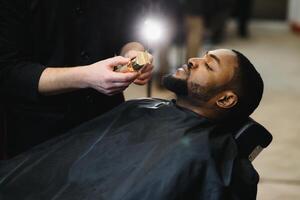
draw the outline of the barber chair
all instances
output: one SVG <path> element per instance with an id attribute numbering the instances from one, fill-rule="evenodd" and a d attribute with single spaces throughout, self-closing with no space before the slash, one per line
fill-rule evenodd
<path id="1" fill-rule="evenodd" d="M 252 119 L 250 117 L 241 127 L 237 132 L 235 135 L 236 142 L 238 147 L 240 156 L 246 158 L 248 158 L 251 162 L 257 157 L 259 153 L 271 143 L 273 137 L 272 136 L 268 130 L 267 130 L 261 125 Z"/>

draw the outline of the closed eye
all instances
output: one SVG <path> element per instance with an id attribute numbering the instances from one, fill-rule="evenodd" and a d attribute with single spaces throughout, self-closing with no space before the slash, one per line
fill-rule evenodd
<path id="1" fill-rule="evenodd" d="M 205 65 L 208 70 L 213 71 L 213 70 L 205 61 Z"/>

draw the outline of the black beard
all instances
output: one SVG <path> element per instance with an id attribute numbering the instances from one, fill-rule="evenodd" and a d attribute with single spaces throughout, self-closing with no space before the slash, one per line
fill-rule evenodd
<path id="1" fill-rule="evenodd" d="M 179 97 L 186 97 L 198 102 L 199 103 L 207 102 L 208 101 L 214 96 L 221 91 L 224 90 L 223 87 L 204 88 L 200 85 L 196 83 L 191 82 L 191 84 L 190 93 L 188 90 L 188 85 L 186 80 L 184 80 L 176 78 L 170 74 L 163 77 L 162 82 L 166 89 L 167 89 L 173 92 Z"/>
<path id="2" fill-rule="evenodd" d="M 171 74 L 167 74 L 169 75 L 164 76 L 162 80 L 162 83 L 166 88 L 167 89 L 173 92 L 178 96 L 188 96 L 188 90 L 187 81 L 185 80 L 180 79 L 176 78 Z"/>

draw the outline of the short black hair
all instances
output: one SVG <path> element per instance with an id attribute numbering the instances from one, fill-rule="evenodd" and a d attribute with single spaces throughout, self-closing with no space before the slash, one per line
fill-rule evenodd
<path id="1" fill-rule="evenodd" d="M 236 88 L 238 97 L 238 102 L 234 109 L 232 114 L 236 117 L 240 118 L 240 117 L 244 118 L 250 116 L 253 112 L 258 106 L 262 98 L 264 88 L 264 84 L 262 78 L 248 58 L 238 51 L 236 50 L 231 50 L 236 54 L 237 58 L 238 66 L 235 72 L 233 84 L 237 86 Z"/>

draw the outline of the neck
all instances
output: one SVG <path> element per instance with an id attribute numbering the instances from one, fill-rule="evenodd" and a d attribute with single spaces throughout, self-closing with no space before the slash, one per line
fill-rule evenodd
<path id="1" fill-rule="evenodd" d="M 178 97 L 176 101 L 176 105 L 177 105 L 184 108 L 188 109 L 198 114 L 199 115 L 209 119 L 214 120 L 218 118 L 214 108 L 213 107 L 208 105 L 208 103 L 202 103 L 193 101 L 187 98 Z"/>

